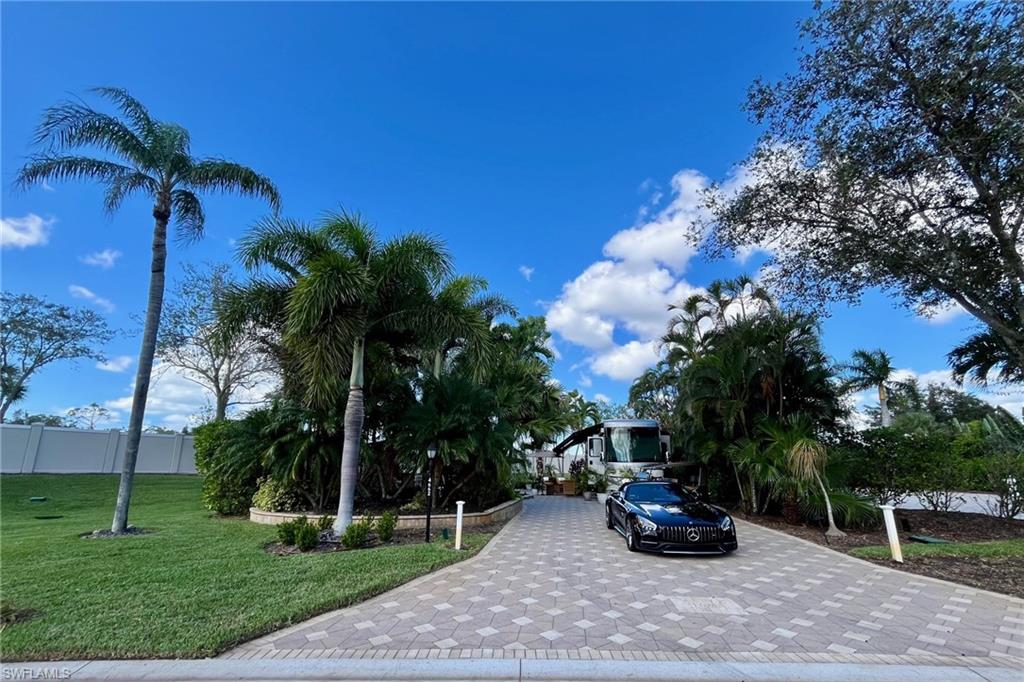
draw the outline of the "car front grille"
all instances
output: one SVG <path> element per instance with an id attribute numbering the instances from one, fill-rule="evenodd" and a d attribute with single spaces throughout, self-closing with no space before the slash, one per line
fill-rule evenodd
<path id="1" fill-rule="evenodd" d="M 660 527 L 658 531 L 659 541 L 682 544 L 704 544 L 722 541 L 728 537 L 728 532 L 717 526 L 683 526 L 679 527 Z M 697 536 L 693 538 L 689 537 L 692 531 L 697 531 Z"/>

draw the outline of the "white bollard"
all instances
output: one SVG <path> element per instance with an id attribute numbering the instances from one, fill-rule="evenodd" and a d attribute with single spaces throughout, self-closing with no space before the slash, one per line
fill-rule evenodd
<path id="1" fill-rule="evenodd" d="M 890 547 L 890 549 L 893 560 L 899 563 L 903 563 L 903 559 L 894 514 L 894 507 L 891 505 L 880 505 L 882 511 Z"/>
<path id="2" fill-rule="evenodd" d="M 462 529 L 463 519 L 463 508 L 466 502 L 462 501 L 456 501 L 457 508 L 456 519 L 455 542 L 455 550 L 461 550 Z"/>

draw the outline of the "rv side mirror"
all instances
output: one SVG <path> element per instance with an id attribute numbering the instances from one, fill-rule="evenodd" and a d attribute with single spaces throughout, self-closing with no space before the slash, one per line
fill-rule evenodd
<path id="1" fill-rule="evenodd" d="M 594 459 L 603 460 L 604 451 L 603 450 L 603 438 L 599 436 L 592 436 L 588 438 L 588 444 L 589 456 Z"/>

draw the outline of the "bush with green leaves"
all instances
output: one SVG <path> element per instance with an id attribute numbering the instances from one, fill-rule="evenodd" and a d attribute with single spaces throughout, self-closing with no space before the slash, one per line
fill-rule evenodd
<path id="1" fill-rule="evenodd" d="M 319 541 L 320 532 L 317 526 L 307 521 L 297 526 L 295 534 L 295 545 L 303 552 L 307 552 L 315 548 Z M 306 517 L 302 517 L 304 521 Z"/>
<path id="2" fill-rule="evenodd" d="M 349 549 L 354 549 L 363 547 L 367 544 L 370 534 L 373 529 L 373 525 L 372 521 L 361 521 L 351 523 L 345 530 L 340 539 L 343 546 Z"/>
<path id="3" fill-rule="evenodd" d="M 304 516 L 298 518 L 282 522 L 277 525 L 277 536 L 280 542 L 285 545 L 294 545 L 296 542 L 296 538 L 299 527 L 308 523 L 307 518 Z"/>
<path id="4" fill-rule="evenodd" d="M 378 538 L 383 542 L 389 542 L 392 538 L 398 522 L 398 516 L 394 511 L 388 510 L 383 513 L 376 523 L 376 530 Z"/>
<path id="5" fill-rule="evenodd" d="M 330 516 L 326 515 L 322 515 L 317 521 L 316 527 L 318 531 L 323 532 L 330 530 L 333 526 L 334 518 Z"/>
<path id="6" fill-rule="evenodd" d="M 197 471 L 203 475 L 202 497 L 204 505 L 209 509 L 223 515 L 240 515 L 247 513 L 257 486 L 256 473 L 250 466 L 240 467 L 227 466 L 226 460 L 230 458 L 232 443 L 247 426 L 242 421 L 213 421 L 196 428 L 194 434 L 194 451 Z"/>
<path id="7" fill-rule="evenodd" d="M 988 503 L 988 512 L 1005 519 L 1011 519 L 1024 512 L 1024 451 L 1013 451 L 1007 450 L 985 459 L 985 469 L 987 481 L 986 489 L 996 498 Z"/>
<path id="8" fill-rule="evenodd" d="M 257 489 L 252 498 L 252 505 L 259 510 L 273 512 L 288 512 L 301 510 L 303 506 L 303 499 L 296 491 L 293 484 L 280 481 L 270 477 L 264 477 L 259 480 Z"/>

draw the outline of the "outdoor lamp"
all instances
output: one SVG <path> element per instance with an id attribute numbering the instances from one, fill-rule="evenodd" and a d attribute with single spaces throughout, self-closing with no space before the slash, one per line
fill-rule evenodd
<path id="1" fill-rule="evenodd" d="M 432 503 L 433 493 L 432 489 L 433 485 L 433 462 L 437 454 L 437 447 L 435 443 L 432 443 L 427 446 L 428 471 L 427 472 L 427 491 L 426 489 L 427 505 L 426 523 L 425 534 L 425 542 L 430 543 L 431 539 L 431 533 L 430 529 L 431 523 Z"/>

